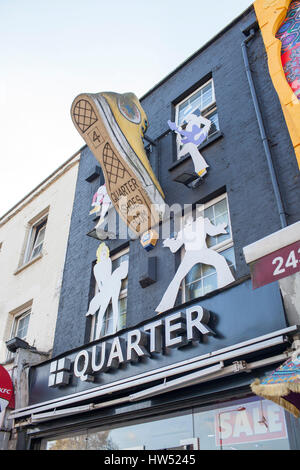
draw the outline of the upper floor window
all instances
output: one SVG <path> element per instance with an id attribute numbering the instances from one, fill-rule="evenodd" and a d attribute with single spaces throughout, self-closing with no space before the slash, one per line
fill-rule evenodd
<path id="1" fill-rule="evenodd" d="M 32 260 L 37 257 L 41 253 L 44 241 L 47 222 L 47 215 L 31 225 L 26 252 L 25 251 L 24 264 Z"/>
<path id="2" fill-rule="evenodd" d="M 235 267 L 235 259 L 229 210 L 227 195 L 225 194 L 205 204 L 201 207 L 201 211 L 196 213 L 195 217 L 203 217 L 207 222 L 207 226 L 213 226 L 212 233 L 216 227 L 224 226 L 227 233 L 219 233 L 215 235 L 211 235 L 207 233 L 205 242 L 206 247 L 220 254 L 225 260 L 229 269 Z M 220 280 L 218 277 L 217 269 L 213 265 L 201 263 L 197 263 L 185 277 L 182 288 L 183 292 L 183 303 L 205 295 L 210 292 L 219 288 Z M 185 253 L 185 249 L 182 249 L 182 258 Z M 216 266 L 219 264 L 218 260 L 215 260 Z M 229 273 L 226 274 L 230 277 Z"/>
<path id="3" fill-rule="evenodd" d="M 184 130 L 190 115 L 194 113 L 200 113 L 205 118 L 211 121 L 211 126 L 208 134 L 208 138 L 220 130 L 215 94 L 213 79 L 211 79 L 203 85 L 177 105 L 175 111 L 175 119 L 176 125 Z M 178 134 L 177 141 L 178 151 L 180 148 L 180 137 Z"/>
<path id="4" fill-rule="evenodd" d="M 18 311 L 19 312 L 13 316 L 12 328 L 11 326 L 10 340 L 11 339 L 17 337 L 25 341 L 26 341 L 28 329 L 31 313 L 31 308 L 26 308 L 21 311 L 22 312 Z M 12 360 L 14 356 L 14 353 L 8 351 L 6 360 Z"/>
<path id="5" fill-rule="evenodd" d="M 27 335 L 28 327 L 31 311 L 31 309 L 28 309 L 20 315 L 15 319 L 13 332 L 12 337 L 17 337 L 21 339 L 25 340 Z"/>
<path id="6" fill-rule="evenodd" d="M 128 277 L 127 277 L 121 281 L 121 287 L 118 302 L 119 309 L 118 330 L 125 328 L 126 324 L 127 300 L 127 291 Z M 106 311 L 103 319 L 100 337 L 106 336 L 113 333 L 113 317 L 112 304 L 111 300 Z M 129 257 L 129 248 L 125 248 L 125 249 L 117 253 L 111 257 L 112 263 L 112 273 L 119 267 L 122 262 L 128 261 Z M 98 312 L 92 317 L 91 332 L 91 342 L 96 338 L 97 325 L 98 319 Z M 99 293 L 99 289 L 96 283 L 95 290 L 95 294 Z"/>

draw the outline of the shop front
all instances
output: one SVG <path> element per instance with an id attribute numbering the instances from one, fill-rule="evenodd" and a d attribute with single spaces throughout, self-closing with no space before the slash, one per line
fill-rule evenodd
<path id="1" fill-rule="evenodd" d="M 256 378 L 262 377 L 288 358 L 293 350 L 293 339 L 299 328 L 286 324 L 284 311 L 277 283 L 252 292 L 251 281 L 247 280 L 202 301 L 188 302 L 168 312 L 107 337 L 87 344 L 31 368 L 29 378 L 29 406 L 11 412 L 17 428 L 24 431 L 28 448 L 48 450 L 123 450 L 184 449 L 217 450 L 233 449 L 254 450 L 291 449 L 296 448 L 295 434 L 296 420 L 275 403 L 253 395 L 250 385 Z"/>

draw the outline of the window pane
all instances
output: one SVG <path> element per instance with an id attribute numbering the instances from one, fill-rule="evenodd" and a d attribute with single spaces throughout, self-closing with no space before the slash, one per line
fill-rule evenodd
<path id="1" fill-rule="evenodd" d="M 184 120 L 185 116 L 186 116 L 190 113 L 192 108 L 191 107 L 188 101 L 179 106 L 178 116 L 178 120 L 177 121 L 179 126 Z"/>
<path id="2" fill-rule="evenodd" d="M 112 313 L 112 304 L 110 303 L 105 314 L 102 328 L 101 332 L 101 336 L 108 335 L 112 333 L 113 324 Z"/>
<path id="3" fill-rule="evenodd" d="M 211 247 L 216 245 L 231 238 L 231 234 L 229 222 L 228 208 L 227 203 L 227 198 L 222 199 L 222 200 L 206 209 L 205 209 L 204 213 L 205 217 L 209 218 L 209 219 L 213 225 L 218 226 L 219 224 L 226 223 L 226 228 L 227 234 L 222 234 L 214 236 L 207 236 L 207 247 Z"/>
<path id="4" fill-rule="evenodd" d="M 100 336 L 105 336 L 113 333 L 113 323 L 112 306 L 111 301 L 104 316 L 103 323 Z M 125 298 L 119 299 L 119 316 L 118 329 L 125 328 L 126 324 L 126 317 L 127 301 L 127 297 L 123 297 Z M 96 320 L 94 330 L 94 335 L 95 335 L 98 319 L 98 311 L 96 315 Z M 92 340 L 96 338 L 93 336 Z"/>
<path id="5" fill-rule="evenodd" d="M 48 450 L 85 450 L 87 446 L 87 440 L 86 433 L 81 435 L 64 438 L 57 439 L 47 441 L 46 444 L 45 449 Z"/>
<path id="6" fill-rule="evenodd" d="M 203 106 L 202 105 L 202 94 L 199 94 L 195 99 L 191 101 L 191 105 L 189 110 L 189 114 L 193 112 L 197 109 L 201 110 Z"/>
<path id="7" fill-rule="evenodd" d="M 197 281 L 199 282 L 195 282 L 186 286 L 186 299 L 184 300 L 188 301 L 193 299 L 204 295 L 203 293 L 202 280 Z"/>
<path id="8" fill-rule="evenodd" d="M 210 84 L 204 87 L 202 93 L 202 100 L 203 98 L 202 105 L 202 109 L 206 108 L 208 106 L 212 103 L 212 85 L 210 82 Z"/>
<path id="9" fill-rule="evenodd" d="M 21 318 L 17 320 L 17 324 L 15 336 L 19 337 L 19 338 L 23 339 L 25 338 L 27 333 L 30 314 L 28 314 L 21 317 Z"/>
<path id="10" fill-rule="evenodd" d="M 235 266 L 235 259 L 234 248 L 232 247 L 226 250 L 222 251 L 222 254 L 226 259 L 230 267 L 231 266 Z"/>
<path id="11" fill-rule="evenodd" d="M 186 283 L 188 284 L 195 281 L 196 280 L 201 278 L 202 276 L 202 265 L 199 263 L 193 267 L 187 275 L 186 278 Z"/>
<path id="12" fill-rule="evenodd" d="M 217 289 L 217 276 L 216 271 L 214 274 L 203 278 L 203 295 L 204 295 L 212 291 Z"/>
<path id="13" fill-rule="evenodd" d="M 31 259 L 35 257 L 41 252 L 43 244 L 41 242 L 41 244 L 35 247 L 32 252 Z"/>
<path id="14" fill-rule="evenodd" d="M 209 136 L 213 135 L 215 133 L 220 130 L 218 114 L 217 115 L 217 111 L 212 112 L 214 113 L 209 114 L 206 116 L 204 116 L 212 122 L 212 124 L 209 132 Z"/>
<path id="15" fill-rule="evenodd" d="M 207 217 L 213 224 L 214 220 L 214 207 L 213 205 L 209 207 L 204 210 L 204 217 Z"/>
<path id="16" fill-rule="evenodd" d="M 217 289 L 217 275 L 216 270 L 212 266 L 206 265 L 202 265 L 202 266 L 198 264 L 199 268 L 196 270 L 191 270 L 189 274 L 186 278 L 186 284 L 185 291 L 186 297 L 185 301 L 188 301 L 204 295 Z M 220 254 L 225 257 L 228 263 L 229 267 L 235 266 L 235 261 L 234 248 L 232 247 L 225 250 L 220 253 Z M 198 273 L 199 277 L 196 277 Z"/>
<path id="17" fill-rule="evenodd" d="M 37 256 L 40 252 L 41 252 L 44 240 L 45 235 L 46 225 L 47 219 L 44 219 L 44 220 L 32 228 L 32 235 L 33 239 L 31 241 L 32 249 L 31 247 L 31 252 L 28 258 L 28 260 L 30 260 Z"/>
<path id="18" fill-rule="evenodd" d="M 228 213 L 227 202 L 226 198 L 224 198 L 213 206 L 215 211 L 215 216 L 217 217 L 221 215 L 226 214 Z"/>
<path id="19" fill-rule="evenodd" d="M 139 447 L 143 447 L 145 450 L 175 448 L 180 446 L 180 441 L 186 439 L 191 438 L 193 434 L 193 419 L 191 410 L 176 416 L 165 417 L 155 420 L 150 420 L 140 423 L 109 430 L 94 432 L 90 431 L 88 434 L 88 443 L 87 448 L 90 450 L 122 450 Z"/>
<path id="20" fill-rule="evenodd" d="M 283 408 L 269 401 L 252 397 L 241 400 L 237 400 L 225 403 L 208 411 L 203 411 L 200 409 L 194 409 L 194 420 L 195 434 L 200 440 L 200 450 L 280 450 L 289 449 L 289 445 Z"/>
<path id="21" fill-rule="evenodd" d="M 177 124 L 182 125 L 187 116 L 198 109 L 200 110 L 200 112 L 209 106 L 213 103 L 213 94 L 212 81 L 207 84 L 191 96 L 185 101 L 179 105 L 178 110 Z M 212 131 L 215 132 L 215 130 Z"/>
<path id="22" fill-rule="evenodd" d="M 41 227 L 37 233 L 35 244 L 36 245 L 37 245 L 43 242 L 45 233 L 45 228 L 47 227 L 43 226 L 42 229 Z"/>
<path id="23" fill-rule="evenodd" d="M 202 268 L 202 275 L 205 277 L 209 276 L 215 273 L 215 269 L 212 266 L 208 265 L 203 265 Z M 223 252 L 222 253 L 223 255 Z"/>
<path id="24" fill-rule="evenodd" d="M 121 263 L 127 260 L 128 262 L 129 258 L 129 253 L 125 253 L 124 255 L 120 256 L 112 261 L 112 267 L 113 271 L 118 267 L 119 267 Z"/>

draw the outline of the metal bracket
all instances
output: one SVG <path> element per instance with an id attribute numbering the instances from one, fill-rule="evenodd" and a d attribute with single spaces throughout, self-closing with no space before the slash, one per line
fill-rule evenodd
<path id="1" fill-rule="evenodd" d="M 244 361 L 234 361 L 236 362 L 232 362 L 234 363 L 232 364 L 234 368 L 233 373 L 237 373 L 243 370 L 247 369 L 247 363 Z"/>
<path id="2" fill-rule="evenodd" d="M 158 146 L 157 145 L 156 141 L 152 140 L 152 139 L 145 135 L 144 134 L 143 139 L 144 139 L 152 145 L 154 146 Z"/>

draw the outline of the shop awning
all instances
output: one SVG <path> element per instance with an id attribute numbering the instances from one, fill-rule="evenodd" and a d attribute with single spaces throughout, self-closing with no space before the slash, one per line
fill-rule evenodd
<path id="1" fill-rule="evenodd" d="M 257 378 L 251 385 L 252 392 L 266 399 L 270 400 L 283 407 L 297 418 L 300 418 L 300 347 L 292 356 L 292 357 L 261 381 Z"/>

